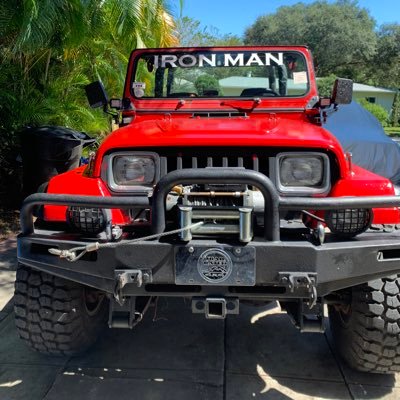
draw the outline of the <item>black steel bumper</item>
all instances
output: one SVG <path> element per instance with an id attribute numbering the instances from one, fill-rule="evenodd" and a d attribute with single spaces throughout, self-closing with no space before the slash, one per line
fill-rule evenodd
<path id="1" fill-rule="evenodd" d="M 325 296 L 333 291 L 365 282 L 372 279 L 400 273 L 400 233 L 365 233 L 354 239 L 342 242 L 329 242 L 319 246 L 305 239 L 300 241 L 280 241 L 279 210 L 318 210 L 355 208 L 376 208 L 400 206 L 400 196 L 343 198 L 280 198 L 271 180 L 258 172 L 241 169 L 210 168 L 206 169 L 191 169 L 175 171 L 162 178 L 155 188 L 152 201 L 152 226 L 154 234 L 165 231 L 165 199 L 172 187 L 178 184 L 209 183 L 243 183 L 257 187 L 262 192 L 265 202 L 265 238 L 256 239 L 247 245 L 222 243 L 215 240 L 193 240 L 186 244 L 174 241 L 166 242 L 156 240 L 131 243 L 121 241 L 92 253 L 73 263 L 50 254 L 48 248 L 70 249 L 86 243 L 65 234 L 51 231 L 34 231 L 32 213 L 34 206 L 41 204 L 68 205 L 107 208 L 131 208 L 137 206 L 149 206 L 149 199 L 141 197 L 115 197 L 111 198 L 42 194 L 35 194 L 26 199 L 21 210 L 22 232 L 18 239 L 18 258 L 21 263 L 43 271 L 113 293 L 116 289 L 116 273 L 125 270 L 143 271 L 143 280 L 126 284 L 121 293 L 125 295 L 163 295 L 178 296 L 221 295 L 245 298 L 285 299 L 309 296 L 309 285 L 304 283 L 303 278 L 311 281 L 319 296 Z M 176 260 L 178 252 L 189 251 L 193 253 L 205 247 L 230 251 L 235 248 L 252 248 L 255 255 L 255 284 L 246 286 L 217 284 L 206 282 L 183 285 L 176 282 Z"/>

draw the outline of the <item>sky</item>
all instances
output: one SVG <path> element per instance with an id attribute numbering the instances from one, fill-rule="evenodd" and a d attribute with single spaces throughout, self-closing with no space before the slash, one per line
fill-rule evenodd
<path id="1" fill-rule="evenodd" d="M 183 6 L 182 15 L 187 16 L 200 21 L 202 26 L 214 27 L 217 28 L 220 34 L 233 34 L 242 36 L 246 28 L 252 24 L 258 16 L 273 13 L 281 6 L 285 5 L 289 6 L 300 2 L 300 0 L 286 0 L 284 1 L 272 0 L 183 0 Z M 359 6 L 368 9 L 373 18 L 377 21 L 378 26 L 384 23 L 388 23 L 395 22 L 400 23 L 400 0 L 359 0 Z M 302 3 L 312 3 L 314 0 L 303 0 Z"/>

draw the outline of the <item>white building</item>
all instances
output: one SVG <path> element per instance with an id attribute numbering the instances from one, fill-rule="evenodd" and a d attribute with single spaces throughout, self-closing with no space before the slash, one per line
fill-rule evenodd
<path id="1" fill-rule="evenodd" d="M 239 96 L 242 91 L 247 88 L 269 88 L 269 79 L 260 77 L 253 77 L 231 76 L 233 77 L 224 78 L 219 80 L 219 84 L 222 90 L 224 96 Z M 287 87 L 288 95 L 299 95 L 303 94 L 306 90 L 306 84 L 301 83 L 299 84 L 294 84 L 292 79 L 288 79 L 287 83 Z"/>
<path id="2" fill-rule="evenodd" d="M 397 91 L 358 83 L 353 83 L 353 99 L 366 99 L 370 102 L 383 106 L 390 114 L 394 100 Z M 241 91 L 246 88 L 253 87 L 265 88 L 269 87 L 269 82 L 267 78 L 255 77 L 249 77 L 234 76 L 222 79 L 218 82 L 225 96 L 236 96 L 240 95 Z M 294 84 L 292 79 L 288 79 L 287 84 L 287 90 L 289 95 L 303 94 L 305 90 L 305 84 Z"/>
<path id="3" fill-rule="evenodd" d="M 396 93 L 396 90 L 392 90 L 363 84 L 357 83 L 353 83 L 353 99 L 367 99 L 367 101 L 380 105 L 387 110 L 390 115 L 392 107 Z"/>

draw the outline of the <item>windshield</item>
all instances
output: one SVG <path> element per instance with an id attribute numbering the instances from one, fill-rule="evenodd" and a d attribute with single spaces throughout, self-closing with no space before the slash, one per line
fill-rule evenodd
<path id="1" fill-rule="evenodd" d="M 301 53 L 290 51 L 248 51 L 212 51 L 159 53 L 143 54 L 137 59 L 134 77 L 132 84 L 132 94 L 137 98 L 181 98 L 190 97 L 213 98 L 236 97 L 296 97 L 303 96 L 309 91 L 309 81 L 305 57 Z"/>

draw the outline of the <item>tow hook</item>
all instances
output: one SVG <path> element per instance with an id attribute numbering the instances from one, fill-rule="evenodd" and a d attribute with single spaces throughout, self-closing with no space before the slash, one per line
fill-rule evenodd
<path id="1" fill-rule="evenodd" d="M 312 309 L 316 305 L 317 299 L 317 273 L 297 272 L 279 272 L 279 281 L 284 285 L 288 287 L 291 293 L 293 293 L 299 290 L 306 289 L 308 293 L 309 301 L 309 308 Z"/>
<path id="2" fill-rule="evenodd" d="M 192 300 L 192 312 L 196 314 L 205 314 L 206 319 L 225 319 L 227 314 L 239 314 L 239 299 L 235 298 L 208 297 L 194 297 Z"/>
<path id="3" fill-rule="evenodd" d="M 122 290 L 126 284 L 136 284 L 137 287 L 141 287 L 145 283 L 150 283 L 152 280 L 152 275 L 151 270 L 129 269 L 131 270 L 115 270 L 116 286 L 115 284 L 114 296 L 115 300 L 121 305 L 123 305 L 125 300 L 122 294 Z"/>

